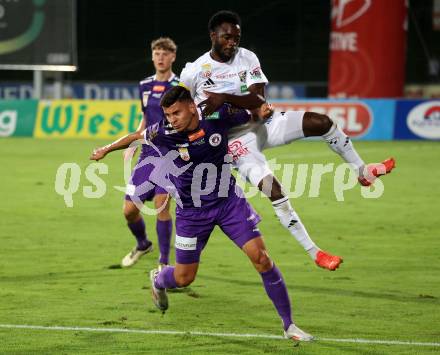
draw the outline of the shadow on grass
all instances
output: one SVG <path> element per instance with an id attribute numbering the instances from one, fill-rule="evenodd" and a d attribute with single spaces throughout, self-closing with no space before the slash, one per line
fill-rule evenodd
<path id="1" fill-rule="evenodd" d="M 440 303 L 439 299 L 433 296 L 427 297 L 423 294 L 417 295 L 398 295 L 376 292 L 372 292 L 335 288 L 336 289 L 331 288 L 301 285 L 295 284 L 293 289 L 316 294 L 322 294 L 326 296 L 330 295 L 365 298 L 370 298 L 402 302 L 427 303 Z M 256 286 L 261 287 L 261 282 L 256 282 L 216 276 L 210 276 L 204 275 L 197 278 L 201 279 L 208 280 L 232 284 L 242 286 Z"/>
<path id="2" fill-rule="evenodd" d="M 0 282 L 14 282 L 12 283 L 21 282 L 50 281 L 56 280 L 75 279 L 82 275 L 86 278 L 88 277 L 93 278 L 98 277 L 107 277 L 113 275 L 109 272 L 114 272 L 114 270 L 122 270 L 121 266 L 115 264 L 104 268 L 100 268 L 84 270 L 74 270 L 59 272 L 50 272 L 38 274 L 18 275 L 0 276 Z"/>
<path id="3" fill-rule="evenodd" d="M 440 304 L 440 299 L 432 295 L 422 294 L 409 294 L 399 295 L 388 293 L 373 292 L 336 288 L 320 287 L 294 284 L 294 289 L 302 291 L 317 294 L 343 296 L 350 297 L 369 298 L 387 300 L 399 302 L 428 303 Z M 0 276 L 0 282 L 24 283 L 28 282 L 49 281 L 86 278 L 107 277 L 111 277 L 114 272 L 121 269 L 111 265 L 110 267 L 88 270 L 57 272 L 52 272 L 35 275 L 22 275 Z M 234 279 L 229 277 L 198 275 L 198 279 L 201 279 L 243 286 L 252 286 L 261 287 L 261 282 L 248 281 L 241 279 Z M 178 293 L 182 293 L 195 298 L 200 298 L 199 294 L 189 287 L 181 289 L 171 290 L 169 292 Z"/>

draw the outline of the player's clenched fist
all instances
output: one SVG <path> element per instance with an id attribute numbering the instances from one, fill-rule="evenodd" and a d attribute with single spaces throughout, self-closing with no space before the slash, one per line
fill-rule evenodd
<path id="1" fill-rule="evenodd" d="M 266 119 L 272 116 L 274 112 L 274 109 L 272 104 L 265 102 L 267 103 L 262 104 L 262 105 L 259 110 L 260 110 L 260 118 L 262 119 Z"/>
<path id="2" fill-rule="evenodd" d="M 106 156 L 107 152 L 106 147 L 100 147 L 102 148 L 97 148 L 93 150 L 92 154 L 89 159 L 98 161 L 102 159 Z"/>
<path id="3" fill-rule="evenodd" d="M 265 102 L 258 108 L 251 111 L 254 120 L 262 120 L 267 119 L 273 115 L 274 111 L 273 105 L 269 103 Z"/>

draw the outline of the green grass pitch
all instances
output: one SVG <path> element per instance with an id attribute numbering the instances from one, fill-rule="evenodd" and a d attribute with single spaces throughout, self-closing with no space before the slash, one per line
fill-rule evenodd
<path id="1" fill-rule="evenodd" d="M 188 289 L 170 293 L 170 308 L 164 316 L 155 309 L 150 298 L 148 271 L 156 265 L 157 251 L 145 257 L 133 268 L 126 270 L 113 267 L 134 246 L 134 241 L 125 225 L 122 213 L 123 194 L 112 187 L 124 185 L 120 152 L 113 153 L 103 161 L 109 168 L 109 174 L 101 176 L 107 187 L 107 193 L 100 199 L 86 199 L 82 193 L 83 186 L 90 185 L 84 174 L 92 148 L 105 142 L 86 140 L 45 140 L 0 138 L 0 301 L 0 354 L 66 354 L 73 353 L 96 354 L 139 353 L 165 354 L 248 353 L 337 354 L 418 354 L 439 353 L 440 347 L 430 346 L 348 343 L 324 340 L 297 346 L 287 340 L 181 334 L 177 335 L 4 328 L 4 325 L 24 325 L 185 331 L 281 335 L 281 325 L 275 310 L 265 293 L 259 277 L 245 256 L 217 228 L 204 252 L 197 279 Z M 334 273 L 317 268 L 298 244 L 278 223 L 268 200 L 256 196 L 250 201 L 263 218 L 260 226 L 271 256 L 281 270 L 287 283 L 297 324 L 319 338 L 341 339 L 356 338 L 390 341 L 440 342 L 440 145 L 436 142 L 354 142 L 366 161 L 379 161 L 389 156 L 397 158 L 397 169 L 382 179 L 386 189 L 380 199 L 362 199 L 359 186 L 345 193 L 345 202 L 337 202 L 333 190 L 333 175 L 323 176 L 319 198 L 308 197 L 309 181 L 302 197 L 293 199 L 293 203 L 315 241 L 324 249 L 344 257 L 344 265 Z M 341 163 L 340 159 L 321 142 L 300 142 L 267 151 L 268 158 L 280 157 L 277 163 Z M 78 191 L 73 196 L 74 207 L 68 209 L 54 187 L 56 170 L 64 162 L 77 162 L 82 172 Z M 154 217 L 146 217 L 150 239 L 156 241 Z"/>

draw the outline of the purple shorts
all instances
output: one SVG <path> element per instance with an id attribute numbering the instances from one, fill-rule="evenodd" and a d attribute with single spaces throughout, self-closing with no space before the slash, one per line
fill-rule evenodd
<path id="1" fill-rule="evenodd" d="M 149 177 L 154 168 L 153 164 L 146 164 L 139 167 L 139 166 L 143 159 L 149 156 L 143 153 L 139 156 L 139 158 L 136 165 L 133 170 L 129 183 L 126 187 L 126 191 L 125 200 L 135 202 L 139 202 L 152 201 L 155 195 L 160 194 L 167 194 L 168 192 L 163 188 L 149 181 Z"/>
<path id="2" fill-rule="evenodd" d="M 216 207 L 207 208 L 181 209 L 176 209 L 176 239 L 175 243 L 176 251 L 176 262 L 182 264 L 189 264 L 199 262 L 201 253 L 207 243 L 211 233 L 216 225 L 240 248 L 250 240 L 260 236 L 260 232 L 257 226 L 261 219 L 244 197 L 238 197 L 234 192 Z"/>

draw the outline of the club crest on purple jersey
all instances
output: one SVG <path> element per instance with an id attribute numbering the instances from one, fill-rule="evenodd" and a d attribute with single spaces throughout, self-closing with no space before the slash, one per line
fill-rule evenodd
<path id="1" fill-rule="evenodd" d="M 220 134 L 216 133 L 214 133 L 209 137 L 209 141 L 210 145 L 214 147 L 218 146 L 221 142 L 222 138 Z"/>

